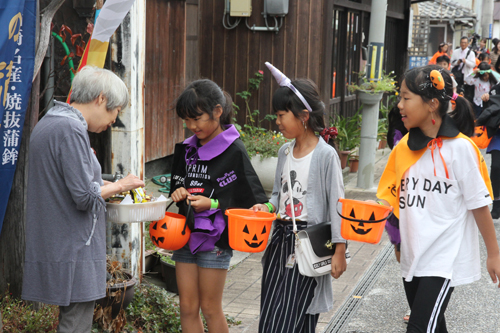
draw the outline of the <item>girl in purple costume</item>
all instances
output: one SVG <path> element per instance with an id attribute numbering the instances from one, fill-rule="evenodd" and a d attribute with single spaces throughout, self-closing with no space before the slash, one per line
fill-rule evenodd
<path id="1" fill-rule="evenodd" d="M 203 333 L 203 326 L 200 314 L 200 307 L 206 320 L 209 332 L 228 332 L 228 327 L 222 308 L 222 297 L 227 271 L 233 253 L 228 243 L 227 220 L 224 211 L 230 207 L 248 208 L 258 203 L 266 203 L 268 199 L 254 170 L 238 132 L 230 122 L 232 118 L 232 98 L 211 80 L 196 80 L 188 85 L 177 101 L 176 108 L 177 114 L 195 135 L 176 145 L 172 170 L 172 184 L 170 195 L 180 208 L 180 214 L 188 214 L 186 202 L 189 202 L 194 212 L 194 223 L 190 239 L 186 246 L 174 252 L 172 259 L 176 262 L 176 273 L 180 302 L 182 332 Z"/>

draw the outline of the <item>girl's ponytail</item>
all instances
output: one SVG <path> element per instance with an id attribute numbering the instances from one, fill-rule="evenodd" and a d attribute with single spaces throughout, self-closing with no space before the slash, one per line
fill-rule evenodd
<path id="1" fill-rule="evenodd" d="M 454 121 L 459 131 L 465 135 L 471 137 L 474 133 L 474 115 L 472 107 L 469 101 L 465 97 L 458 95 L 455 101 L 455 107 L 449 114 Z"/>
<path id="2" fill-rule="evenodd" d="M 232 123 L 233 111 L 233 102 L 232 98 L 229 93 L 225 92 L 227 91 L 222 91 L 223 95 L 224 95 L 225 101 L 224 105 L 222 105 L 222 109 L 223 111 L 220 120 L 221 125 L 228 125 Z"/>

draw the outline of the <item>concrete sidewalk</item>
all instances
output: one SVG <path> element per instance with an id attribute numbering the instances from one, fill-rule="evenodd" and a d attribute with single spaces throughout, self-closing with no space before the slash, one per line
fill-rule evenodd
<path id="1" fill-rule="evenodd" d="M 261 261 L 263 253 L 259 253 L 248 256 L 247 254 L 236 253 L 232 263 L 233 268 L 228 273 L 223 298 L 223 308 L 225 313 L 232 316 L 241 321 L 240 325 L 230 328 L 230 332 L 246 332 L 250 333 L 258 332 L 258 324 L 260 304 L 260 294 L 262 270 Z M 321 314 L 317 328 L 317 332 L 323 332 L 339 308 L 357 284 L 364 273 L 371 265 L 381 250 L 387 245 L 388 241 L 384 233 L 382 240 L 378 245 L 355 242 L 348 242 L 352 258 L 347 270 L 338 280 L 333 281 L 334 299 L 334 308 L 328 313 Z M 362 200 L 375 199 L 375 189 L 365 190 L 356 188 L 356 174 L 348 174 L 344 177 L 346 198 Z M 375 174 L 375 184 L 377 184 L 391 150 L 385 149 L 377 151 Z"/>

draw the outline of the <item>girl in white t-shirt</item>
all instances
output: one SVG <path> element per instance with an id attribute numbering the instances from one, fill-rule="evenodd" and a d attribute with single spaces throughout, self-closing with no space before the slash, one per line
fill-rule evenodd
<path id="1" fill-rule="evenodd" d="M 494 85 L 497 84 L 497 80 L 493 74 L 490 65 L 485 62 L 481 62 L 475 70 L 469 75 L 465 78 L 465 82 L 470 85 L 475 85 L 475 91 L 473 99 L 473 105 L 476 119 L 481 113 L 483 109 L 483 102 L 481 97 L 485 94 L 489 92 Z"/>
<path id="2" fill-rule="evenodd" d="M 491 187 L 486 166 L 480 152 L 467 135 L 472 135 L 474 123 L 470 106 L 466 100 L 453 93 L 450 74 L 436 66 L 424 66 L 407 71 L 401 83 L 399 108 L 404 123 L 409 132 L 392 151 L 378 187 L 377 197 L 384 203 L 394 207 L 394 212 L 400 221 L 401 249 L 401 269 L 406 295 L 411 311 L 407 332 L 447 332 L 444 314 L 451 294 L 455 286 L 479 280 L 481 276 L 478 234 L 478 228 L 482 235 L 487 249 L 487 270 L 496 284 L 500 275 L 500 256 L 494 228 L 488 206 L 491 202 Z M 454 99 L 456 108 L 447 115 L 449 104 Z"/>
<path id="3" fill-rule="evenodd" d="M 333 305 L 332 281 L 329 274 L 315 278 L 301 275 L 294 259 L 294 237 L 291 216 L 295 215 L 299 229 L 325 222 L 331 221 L 332 243 L 336 243 L 336 252 L 331 258 L 331 276 L 338 279 L 346 269 L 346 244 L 340 233 L 340 218 L 336 212 L 337 199 L 344 196 L 342 172 L 337 152 L 329 143 L 336 135 L 336 128 L 325 129 L 323 115 L 324 107 L 315 84 L 308 80 L 290 80 L 270 64 L 266 64 L 280 85 L 273 96 L 273 108 L 277 116 L 276 123 L 286 139 L 296 139 L 291 143 L 286 143 L 279 151 L 278 162 L 272 196 L 269 205 L 258 204 L 253 207 L 255 211 L 276 211 L 278 216 L 272 237 L 263 258 L 263 271 L 261 291 L 261 309 L 259 325 L 259 333 L 314 333 L 320 313 L 329 311 Z M 321 137 L 316 136 L 314 132 L 320 132 Z"/>

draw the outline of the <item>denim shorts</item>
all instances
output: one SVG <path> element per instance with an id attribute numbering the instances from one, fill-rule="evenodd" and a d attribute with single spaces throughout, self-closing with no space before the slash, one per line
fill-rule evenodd
<path id="1" fill-rule="evenodd" d="M 204 268 L 223 269 L 228 269 L 230 265 L 230 261 L 233 255 L 232 249 L 222 249 L 215 246 L 212 251 L 197 252 L 196 254 L 192 254 L 189 247 L 189 244 L 187 244 L 182 248 L 173 252 L 172 260 L 178 262 L 195 264 L 200 267 Z"/>

